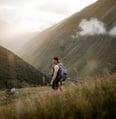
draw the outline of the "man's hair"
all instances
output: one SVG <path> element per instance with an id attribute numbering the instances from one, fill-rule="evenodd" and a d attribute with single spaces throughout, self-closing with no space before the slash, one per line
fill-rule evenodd
<path id="1" fill-rule="evenodd" d="M 53 59 L 57 61 L 59 64 L 59 60 L 58 57 L 54 57 Z"/>

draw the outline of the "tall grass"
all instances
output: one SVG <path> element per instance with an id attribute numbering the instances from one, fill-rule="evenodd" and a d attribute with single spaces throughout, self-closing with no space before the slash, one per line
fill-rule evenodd
<path id="1" fill-rule="evenodd" d="M 67 84 L 63 90 L 63 92 L 57 92 L 51 91 L 49 88 L 47 91 L 43 91 L 43 93 L 41 93 L 35 92 L 38 94 L 32 95 L 30 94 L 24 98 L 19 99 L 16 103 L 9 105 L 7 105 L 0 107 L 0 119 L 114 119 L 116 116 L 116 74 L 112 74 L 114 75 L 108 75 L 102 78 L 90 78 L 83 80 L 82 80 L 75 84 L 73 83 Z"/>

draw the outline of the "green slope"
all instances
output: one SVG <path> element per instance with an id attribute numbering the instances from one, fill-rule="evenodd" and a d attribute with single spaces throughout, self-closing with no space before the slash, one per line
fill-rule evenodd
<path id="1" fill-rule="evenodd" d="M 72 39 L 70 36 L 75 33 L 75 30 L 79 30 L 78 27 L 82 19 L 88 19 L 94 18 L 94 17 L 103 22 L 108 30 L 112 28 L 116 25 L 116 14 L 115 16 L 116 10 L 116 1 L 114 0 L 99 0 L 99 1 L 89 6 L 78 13 L 75 14 L 56 25 L 42 32 L 34 39 L 33 39 L 19 51 L 19 54 L 25 59 L 33 65 L 39 69 L 48 73 L 50 65 L 50 60 L 53 56 L 57 56 L 61 58 L 62 62 L 64 62 L 68 68 L 70 76 L 75 77 L 76 75 L 81 76 L 96 75 L 100 73 L 106 72 L 109 70 L 114 70 L 116 65 L 116 39 L 107 35 L 103 35 L 85 36 L 76 39 Z"/>
<path id="2" fill-rule="evenodd" d="M 46 76 L 45 75 L 41 73 L 33 67 L 14 54 L 8 50 L 0 46 L 0 89 L 7 88 L 11 88 L 16 87 L 16 88 L 27 86 L 27 85 L 30 86 L 43 85 L 43 83 L 47 83 L 45 82 L 47 81 L 43 82 L 43 78 L 44 76 L 46 80 L 48 80 Z"/>

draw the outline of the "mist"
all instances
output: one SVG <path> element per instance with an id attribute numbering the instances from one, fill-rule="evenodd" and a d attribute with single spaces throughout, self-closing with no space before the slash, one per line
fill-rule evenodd
<path id="1" fill-rule="evenodd" d="M 73 39 L 83 36 L 87 36 L 102 35 L 108 35 L 112 37 L 116 37 L 116 27 L 115 25 L 112 29 L 111 28 L 108 32 L 105 26 L 105 23 L 104 23 L 96 18 L 91 18 L 90 20 L 84 19 L 81 21 L 77 28 L 81 29 L 79 30 L 81 31 L 76 31 L 76 34 L 75 35 L 71 35 L 71 36 Z"/>
<path id="2" fill-rule="evenodd" d="M 116 37 L 116 26 L 110 30 L 109 33 L 110 36 Z"/>
<path id="3" fill-rule="evenodd" d="M 93 35 L 106 34 L 106 31 L 104 23 L 95 18 L 90 19 L 92 20 L 85 20 L 87 19 L 82 20 L 80 24 L 79 25 L 80 29 L 81 27 L 81 32 L 80 30 L 79 35 L 83 36 L 86 35 Z"/>

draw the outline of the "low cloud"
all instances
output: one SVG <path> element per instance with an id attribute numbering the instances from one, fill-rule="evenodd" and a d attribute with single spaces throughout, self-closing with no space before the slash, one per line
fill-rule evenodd
<path id="1" fill-rule="evenodd" d="M 112 36 L 116 37 L 116 26 L 109 31 L 109 35 Z"/>
<path id="2" fill-rule="evenodd" d="M 93 35 L 106 34 L 106 30 L 104 26 L 104 23 L 100 21 L 95 18 L 94 18 L 89 21 L 85 19 L 81 21 L 80 25 L 78 26 L 83 30 L 78 33 L 82 36 L 85 35 Z"/>
<path id="3" fill-rule="evenodd" d="M 100 21 L 96 18 L 92 18 L 89 20 L 83 19 L 80 23 L 78 27 L 82 30 L 79 31 L 75 33 L 77 34 L 70 35 L 72 36 L 70 37 L 74 39 L 79 37 L 82 36 L 87 36 L 102 35 L 108 35 L 114 37 L 116 37 L 116 26 L 110 30 L 108 32 L 106 29 L 105 24 L 101 21 Z"/>

